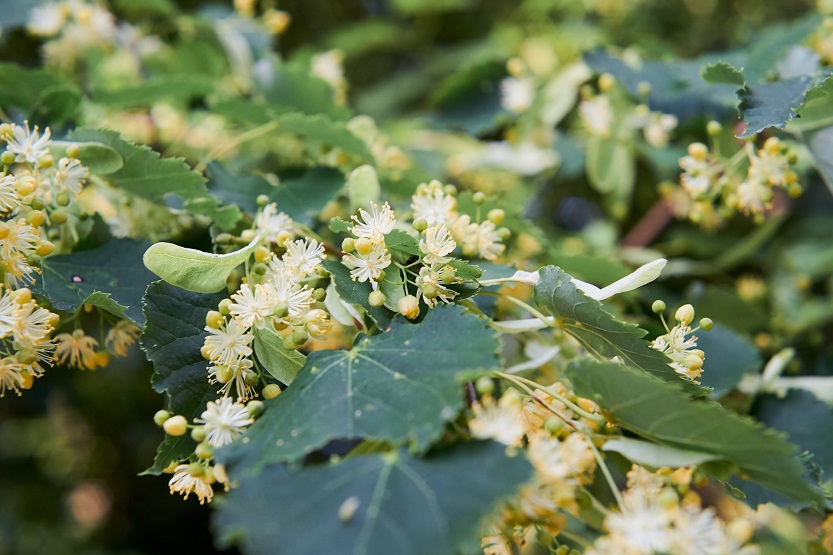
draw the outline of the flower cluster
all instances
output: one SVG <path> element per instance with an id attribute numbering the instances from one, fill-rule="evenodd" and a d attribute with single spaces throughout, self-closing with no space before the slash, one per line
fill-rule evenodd
<path id="1" fill-rule="evenodd" d="M 51 335 L 61 319 L 58 315 L 38 305 L 28 288 L 13 289 L 0 287 L 0 350 L 0 398 L 8 391 L 12 391 L 19 395 L 21 390 L 31 388 L 34 378 L 42 376 L 45 370 L 44 365 L 50 365 L 55 359 L 55 344 Z"/>
<path id="2" fill-rule="evenodd" d="M 680 159 L 679 164 L 683 171 L 680 177 L 680 189 L 666 187 L 663 192 L 678 216 L 688 218 L 707 227 L 715 227 L 726 217 L 736 212 L 760 218 L 764 213 L 772 209 L 776 188 L 784 189 L 789 196 L 798 196 L 802 190 L 794 169 L 796 158 L 789 147 L 776 137 L 770 137 L 764 143 L 762 148 L 757 149 L 749 142 L 730 159 L 724 159 L 701 142 L 689 144 L 687 155 Z M 713 121 L 709 129 L 714 133 L 719 133 L 719 125 Z"/>
<path id="3" fill-rule="evenodd" d="M 714 509 L 703 508 L 698 494 L 691 489 L 692 467 L 673 470 L 662 468 L 653 473 L 635 464 L 628 476 L 628 488 L 622 496 L 623 504 L 619 511 L 608 513 L 603 524 L 607 534 L 599 539 L 586 553 L 594 555 L 621 554 L 628 555 L 651 555 L 655 553 L 667 553 L 671 555 L 706 555 L 714 553 L 728 553 L 744 555 L 753 555 L 759 553 L 757 546 L 747 544 L 754 531 L 755 526 L 750 515 L 737 517 L 728 524 L 718 517 Z"/>
<path id="4" fill-rule="evenodd" d="M 708 331 L 713 325 L 710 319 L 706 318 L 701 319 L 699 326 L 695 330 L 691 328 L 695 313 L 692 305 L 687 304 L 680 307 L 675 313 L 676 325 L 669 329 L 663 317 L 662 321 L 667 333 L 656 338 L 650 346 L 655 349 L 664 353 L 672 360 L 668 365 L 684 378 L 699 383 L 695 380 L 702 375 L 705 355 L 702 350 L 696 348 L 697 338 L 691 334 L 701 329 Z M 662 316 L 666 305 L 661 301 L 655 301 L 653 309 Z"/>

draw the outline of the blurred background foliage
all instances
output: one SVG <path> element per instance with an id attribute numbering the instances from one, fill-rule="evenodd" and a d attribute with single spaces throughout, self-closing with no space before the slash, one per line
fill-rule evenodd
<path id="1" fill-rule="evenodd" d="M 697 59 L 711 52 L 731 52 L 804 23 L 817 12 L 811 1 L 705 0 L 285 0 L 272 6 L 288 12 L 293 20 L 286 32 L 263 45 L 289 59 L 306 59 L 316 52 L 338 48 L 344 55 L 348 105 L 371 116 L 397 141 L 423 126 L 467 132 L 483 140 L 503 139 L 510 118 L 500 107 L 498 83 L 507 76 L 506 62 L 537 37 L 560 64 L 578 60 L 602 46 L 676 64 L 676 58 Z M 148 385 L 152 369 L 136 345 L 127 360 L 97 373 L 53 370 L 23 397 L 5 397 L 0 407 L 0 554 L 211 553 L 208 509 L 169 495 L 161 479 L 138 476 L 152 459 L 161 434 L 150 418 L 163 401 Z M 688 301 L 738 337 L 737 344 L 702 345 L 711 363 L 719 364 L 721 350 L 747 349 L 747 366 L 704 375 L 704 383 L 727 393 L 746 368 L 755 368 L 786 345 L 797 350 L 791 369 L 807 374 L 832 376 L 829 238 L 833 235 L 830 194 L 814 173 L 805 185 L 805 195 L 792 204 L 788 216 L 774 218 L 758 227 L 746 220 L 732 222 L 717 235 L 678 221 L 665 226 L 651 247 L 667 256 L 705 262 L 679 271 L 679 276 L 651 286 L 645 295 L 675 304 Z M 568 140 L 558 145 L 559 169 L 532 177 L 467 172 L 452 177 L 464 187 L 516 195 L 541 232 L 540 263 L 557 263 L 576 276 L 603 283 L 624 275 L 626 267 L 609 255 L 655 202 L 657 179 L 675 175 L 680 146 L 639 159 L 633 203 L 625 213 L 613 211 L 586 182 L 582 148 Z M 222 19 L 234 11 L 230 3 L 189 0 L 114 0 L 107 5 L 118 17 L 179 46 L 179 58 L 159 61 L 162 71 L 224 75 L 230 71 L 202 22 Z M 34 68 L 41 65 L 40 41 L 24 31 L 33 0 L 1 1 L 0 60 Z M 806 400 L 787 397 L 776 412 L 766 409 L 774 400 L 767 395 L 738 399 L 738 406 L 777 427 L 801 429 Z M 685 103 L 662 107 L 680 116 L 679 134 L 704 141 L 704 125 L 711 118 L 733 119 L 732 107 L 715 105 L 686 119 Z M 64 77 L 95 87 L 119 82 L 118 72 L 98 72 L 94 56 Z M 153 145 L 157 150 L 184 155 L 195 165 L 201 158 L 174 140 Z M 642 325 L 659 332 L 646 307 L 635 301 L 632 307 L 645 315 Z M 427 150 L 419 160 L 424 171 L 441 168 Z M 816 447 L 817 462 L 824 465 L 833 454 Z M 730 374 L 729 383 L 708 382 Z M 410 195 L 411 181 L 401 188 Z M 733 258 L 724 252 L 734 244 Z M 190 108 L 203 109 L 198 99 Z"/>

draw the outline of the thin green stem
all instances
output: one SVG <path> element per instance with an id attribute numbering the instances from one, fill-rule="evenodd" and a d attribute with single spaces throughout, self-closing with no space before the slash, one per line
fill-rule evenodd
<path id="1" fill-rule="evenodd" d="M 593 452 L 599 466 L 621 511 L 624 512 L 625 508 L 624 501 L 619 490 L 617 485 L 614 480 L 599 451 L 590 438 L 587 438 L 587 442 Z"/>

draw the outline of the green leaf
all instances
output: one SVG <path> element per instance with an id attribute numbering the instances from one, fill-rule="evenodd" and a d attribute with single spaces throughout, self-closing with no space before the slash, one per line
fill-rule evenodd
<path id="1" fill-rule="evenodd" d="M 589 139 L 587 147 L 587 174 L 591 184 L 598 192 L 606 194 L 615 192 L 618 198 L 628 198 L 635 182 L 635 156 L 631 139 L 624 140 L 617 137 L 605 138 L 594 136 Z"/>
<path id="2" fill-rule="evenodd" d="M 344 176 L 334 168 L 318 167 L 310 170 L 282 173 L 279 185 L 273 189 L 269 196 L 272 201 L 276 202 L 279 210 L 284 212 L 295 220 L 306 225 L 311 225 L 319 215 L 326 204 L 335 198 L 344 186 Z"/>
<path id="3" fill-rule="evenodd" d="M 178 10 L 171 0 L 143 0 L 139 1 L 133 0 L 115 0 L 114 5 L 120 12 L 124 12 L 128 17 L 148 17 L 152 16 L 163 17 L 167 17 L 174 16 Z"/>
<path id="4" fill-rule="evenodd" d="M 45 125 L 57 126 L 76 119 L 82 104 L 82 95 L 76 86 L 66 83 L 60 83 L 48 87 L 41 91 L 36 100 L 28 109 L 31 118 L 37 122 L 41 122 Z"/>
<path id="5" fill-rule="evenodd" d="M 317 77 L 311 75 L 308 64 L 304 60 L 293 61 L 289 63 L 284 63 L 275 68 L 271 80 L 262 92 L 265 98 L 270 104 L 274 113 L 299 112 L 311 115 L 322 115 L 326 120 L 341 121 L 349 119 L 349 110 L 335 103 L 333 91 L 329 84 Z"/>
<path id="6" fill-rule="evenodd" d="M 344 220 L 339 217 L 335 217 L 330 220 L 328 227 L 334 233 L 344 233 L 348 231 L 353 225 L 352 223 Z"/>
<path id="7" fill-rule="evenodd" d="M 114 149 L 102 143 L 92 142 L 52 141 L 50 148 L 50 153 L 57 159 L 66 156 L 66 149 L 69 147 L 77 147 L 79 152 L 77 157 L 83 165 L 87 167 L 92 174 L 101 175 L 107 175 L 115 172 L 122 168 L 124 162 L 120 154 Z"/>
<path id="8" fill-rule="evenodd" d="M 400 318 L 394 322 L 391 331 L 374 337 L 359 338 L 351 351 L 320 351 L 312 353 L 291 386 L 277 398 L 267 402 L 267 411 L 247 430 L 248 443 L 236 442 L 219 456 L 236 471 L 257 471 L 274 462 L 294 461 L 336 439 L 379 439 L 398 446 L 409 442 L 415 450 L 424 451 L 443 434 L 446 422 L 455 419 L 464 406 L 461 382 L 500 368 L 497 336 L 480 317 L 463 313 L 462 307 L 450 306 L 434 308 L 420 324 L 411 324 Z"/>
<path id="9" fill-rule="evenodd" d="M 381 189 L 376 171 L 372 166 L 366 165 L 362 165 L 351 172 L 347 179 L 347 190 L 350 203 L 350 213 L 357 213 L 359 208 L 368 208 L 371 201 L 378 202 L 381 194 Z"/>
<path id="10" fill-rule="evenodd" d="M 747 126 L 746 130 L 738 138 L 749 138 L 770 127 L 784 128 L 788 121 L 796 116 L 796 110 L 804 103 L 806 95 L 812 81 L 809 76 L 781 81 L 750 85 L 749 83 L 737 93 L 740 99 L 739 112 Z"/>
<path id="11" fill-rule="evenodd" d="M 69 141 L 101 143 L 115 150 L 123 158 L 123 167 L 107 176 L 114 185 L 126 191 L 156 203 L 165 204 L 166 195 L 175 195 L 184 201 L 200 198 L 210 197 L 203 176 L 193 171 L 180 158 L 163 158 L 156 152 L 145 146 L 135 145 L 120 138 L 118 133 L 104 130 L 76 129 L 69 134 Z"/>
<path id="12" fill-rule="evenodd" d="M 672 468 L 700 465 L 705 462 L 719 459 L 720 457 L 711 454 L 681 449 L 676 448 L 626 437 L 618 437 L 604 443 L 602 450 L 607 451 L 613 451 L 619 453 L 635 463 L 656 468 L 664 466 Z"/>
<path id="13" fill-rule="evenodd" d="M 200 351 L 208 334 L 204 330 L 206 312 L 215 309 L 224 296 L 193 293 L 158 280 L 149 286 L 144 298 L 145 329 L 139 339 L 140 345 L 153 365 L 155 370 L 151 382 L 154 390 L 159 393 L 166 393 L 168 400 L 168 410 L 175 414 L 184 415 L 189 422 L 205 410 L 206 403 L 217 398 L 217 385 L 208 384 L 208 363 L 203 357 Z"/>
<path id="14" fill-rule="evenodd" d="M 699 379 L 704 386 L 713 388 L 712 396 L 718 397 L 726 394 L 738 383 L 745 374 L 759 371 L 762 366 L 761 358 L 757 349 L 747 340 L 723 326 L 715 324 L 712 330 L 698 332 L 697 347 L 705 352 L 705 363 L 703 369 L 703 374 Z"/>
<path id="15" fill-rule="evenodd" d="M 483 271 L 479 266 L 472 264 L 465 260 L 454 259 L 448 264 L 456 270 L 456 277 L 467 281 L 472 280 L 477 280 L 483 276 Z M 513 273 L 503 277 L 509 277 L 515 272 L 513 267 Z"/>
<path id="16" fill-rule="evenodd" d="M 192 292 L 203 293 L 214 293 L 225 289 L 228 277 L 235 268 L 245 262 L 258 245 L 261 237 L 256 237 L 251 243 L 237 251 L 226 254 L 207 253 L 165 242 L 156 243 L 146 250 L 143 257 L 144 266 L 167 282 Z"/>
<path id="17" fill-rule="evenodd" d="M 833 435 L 833 409 L 826 403 L 821 401 L 808 391 L 791 389 L 782 397 L 769 394 L 761 396 L 755 405 L 754 416 L 768 426 L 788 434 L 789 440 L 800 448 L 813 454 L 811 462 L 820 465 L 825 471 L 825 478 L 833 471 L 833 444 L 830 440 Z"/>
<path id="18" fill-rule="evenodd" d="M 372 287 L 369 282 L 352 281 L 350 270 L 339 261 L 326 259 L 321 263 L 331 275 L 339 296 L 346 302 L 363 307 L 375 323 L 378 329 L 383 330 L 389 325 L 394 314 L 385 307 L 374 307 L 369 304 L 368 296 L 372 291 Z"/>
<path id="19" fill-rule="evenodd" d="M 27 69 L 11 63 L 0 63 L 0 105 L 6 108 L 15 107 L 25 112 L 31 119 L 33 124 L 50 125 L 63 122 L 74 117 L 81 100 L 80 93 L 76 87 L 56 77 L 51 73 L 41 69 Z"/>
<path id="20" fill-rule="evenodd" d="M 311 115 L 296 113 L 288 113 L 277 116 L 277 120 L 279 124 L 279 129 L 291 132 L 305 138 L 333 148 L 339 148 L 347 154 L 352 155 L 362 161 L 372 162 L 374 157 L 365 144 L 357 137 L 351 133 L 343 123 L 334 121 L 321 114 Z"/>
<path id="21" fill-rule="evenodd" d="M 671 361 L 661 352 L 651 348 L 643 338 L 647 332 L 634 325 L 617 320 L 613 315 L 606 311 L 601 303 L 584 295 L 573 283 L 571 277 L 558 267 L 548 266 L 540 270 L 540 278 L 534 289 L 534 297 L 538 306 L 558 320 L 560 327 L 575 338 L 591 353 L 605 361 L 617 356 L 626 364 L 694 393 L 705 394 L 706 392 L 691 382 L 683 381 L 675 371 L 667 365 Z"/>
<path id="22" fill-rule="evenodd" d="M 418 256 L 420 252 L 419 247 L 418 239 L 406 231 L 398 229 L 392 229 L 385 237 L 385 244 L 388 249 L 392 251 L 399 251 L 411 256 Z"/>
<path id="23" fill-rule="evenodd" d="M 282 339 L 276 332 L 267 326 L 262 329 L 254 329 L 254 351 L 262 366 L 274 377 L 283 383 L 288 385 L 292 383 L 298 373 L 305 364 L 306 357 L 297 351 L 288 350 L 283 346 Z"/>
<path id="24" fill-rule="evenodd" d="M 491 513 L 500 499 L 510 496 L 531 474 L 529 463 L 521 457 L 508 458 L 502 445 L 491 442 L 472 442 L 444 450 L 427 459 L 417 459 L 402 451 L 348 458 L 339 463 L 306 468 L 293 473 L 280 466 L 272 466 L 258 476 L 245 479 L 226 498 L 216 514 L 214 525 L 223 548 L 239 541 L 243 551 L 250 554 L 290 555 L 349 554 L 443 555 L 458 553 L 480 553 L 478 536 L 482 520 Z M 348 503 L 355 504 L 355 511 L 345 510 Z"/>
<path id="25" fill-rule="evenodd" d="M 128 239 L 111 239 L 107 244 L 98 248 L 65 255 L 48 256 L 42 260 L 42 271 L 41 290 L 57 310 L 72 311 L 87 303 L 132 321 L 140 326 L 144 323 L 141 305 L 143 291 L 154 278 L 153 274 L 147 270 L 139 262 L 142 253 L 147 248 L 147 244 Z"/>
<path id="26" fill-rule="evenodd" d="M 611 418 L 624 428 L 658 443 L 685 450 L 712 454 L 735 464 L 744 477 L 799 501 L 816 502 L 823 498 L 803 479 L 804 469 L 796 457 L 796 449 L 780 435 L 749 419 L 729 412 L 715 402 L 691 400 L 677 388 L 622 364 L 611 362 L 601 362 L 584 358 L 571 363 L 567 372 L 573 383 L 577 394 L 595 400 Z"/>
<path id="27" fill-rule="evenodd" d="M 700 75 L 703 80 L 711 84 L 728 84 L 740 86 L 744 86 L 745 82 L 742 70 L 737 68 L 725 61 L 720 61 L 702 66 Z"/>
<path id="28" fill-rule="evenodd" d="M 195 75 L 182 76 L 174 75 L 168 75 L 152 78 L 146 81 L 115 90 L 107 90 L 101 89 L 93 91 L 93 101 L 101 105 L 116 108 L 126 108 L 149 107 L 163 100 L 184 103 L 196 98 L 203 97 L 212 92 L 216 86 L 213 79 Z"/>
<path id="29" fill-rule="evenodd" d="M 152 475 L 156 476 L 161 475 L 166 468 L 174 461 L 178 461 L 183 460 L 193 453 L 197 443 L 190 437 L 190 433 L 182 436 L 174 436 L 166 435 L 164 440 L 159 444 L 152 466 L 140 473 L 140 475 Z"/>

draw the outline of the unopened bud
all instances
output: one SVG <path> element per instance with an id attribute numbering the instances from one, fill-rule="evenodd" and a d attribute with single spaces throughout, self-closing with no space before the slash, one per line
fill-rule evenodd
<path id="1" fill-rule="evenodd" d="M 170 412 L 166 410 L 158 410 L 154 415 L 153 419 L 156 425 L 161 427 L 171 416 Z"/>
<path id="2" fill-rule="evenodd" d="M 195 449 L 195 453 L 198 458 L 203 460 L 213 458 L 214 451 L 213 447 L 209 443 L 205 442 L 200 442 Z"/>
<path id="3" fill-rule="evenodd" d="M 9 166 L 13 164 L 15 160 L 15 154 L 8 151 L 4 151 L 0 156 L 0 160 L 4 165 Z"/>
<path id="4" fill-rule="evenodd" d="M 651 308 L 654 313 L 659 314 L 665 312 L 666 308 L 666 304 L 664 301 L 660 300 L 655 300 L 652 304 Z"/>
<path id="5" fill-rule="evenodd" d="M 712 319 L 708 318 L 702 318 L 699 323 L 699 327 L 704 330 L 706 331 L 710 331 L 713 327 L 713 323 Z"/>
<path id="6" fill-rule="evenodd" d="M 399 312 L 409 319 L 414 319 L 419 315 L 420 309 L 418 299 L 412 295 L 406 295 L 399 299 L 398 304 Z"/>
<path id="7" fill-rule="evenodd" d="M 26 222 L 30 225 L 34 227 L 38 227 L 42 225 L 46 222 L 46 216 L 42 211 L 38 210 L 32 210 L 27 213 L 26 218 Z"/>
<path id="8" fill-rule="evenodd" d="M 687 325 L 693 321 L 695 314 L 694 308 L 691 304 L 687 304 L 682 306 L 676 311 L 675 316 L 676 320 Z"/>
<path id="9" fill-rule="evenodd" d="M 55 248 L 55 244 L 48 240 L 42 239 L 35 251 L 36 254 L 43 257 L 48 255 L 52 253 Z"/>
<path id="10" fill-rule="evenodd" d="M 362 255 L 367 255 L 371 253 L 373 249 L 373 244 L 370 238 L 362 237 L 355 240 L 355 248 L 358 253 Z"/>
<path id="11" fill-rule="evenodd" d="M 386 297 L 382 291 L 378 290 L 371 292 L 368 296 L 368 301 L 371 306 L 375 307 L 379 307 L 383 306 L 386 299 Z"/>
<path id="12" fill-rule="evenodd" d="M 501 209 L 493 209 L 488 212 L 487 218 L 491 221 L 496 225 L 500 225 L 504 221 L 505 215 L 505 211 Z"/>
<path id="13" fill-rule="evenodd" d="M 563 422 L 558 417 L 552 416 L 547 418 L 544 422 L 544 428 L 549 432 L 554 435 L 559 434 L 563 430 L 564 426 Z"/>
<path id="14" fill-rule="evenodd" d="M 282 390 L 278 384 L 269 384 L 263 389 L 262 394 L 265 399 L 271 399 L 281 394 Z"/>
<path id="15" fill-rule="evenodd" d="M 214 367 L 214 374 L 217 381 L 224 384 L 230 382 L 234 377 L 234 371 L 227 365 L 222 365 Z"/>
<path id="16" fill-rule="evenodd" d="M 708 122 L 706 129 L 709 136 L 715 137 L 719 135 L 722 131 L 722 125 L 718 122 L 713 120 Z"/>
<path id="17" fill-rule="evenodd" d="M 261 194 L 256 197 L 256 202 L 258 206 L 263 207 L 267 206 L 270 202 L 270 200 L 268 196 L 264 194 Z"/>
<path id="18" fill-rule="evenodd" d="M 75 144 L 71 145 L 69 145 L 66 149 L 66 153 L 67 157 L 72 158 L 77 158 L 80 154 L 80 149 L 79 145 Z"/>
<path id="19" fill-rule="evenodd" d="M 270 258 L 271 254 L 271 250 L 261 245 L 256 248 L 254 254 L 256 262 L 260 263 L 264 263 Z"/>
<path id="20" fill-rule="evenodd" d="M 218 329 L 225 323 L 225 319 L 221 313 L 217 311 L 211 310 L 206 315 L 205 319 L 207 327 L 214 329 Z"/>
<path id="21" fill-rule="evenodd" d="M 56 209 L 51 212 L 50 216 L 51 222 L 59 225 L 64 223 L 68 220 L 68 216 L 66 211 L 62 209 Z"/>
<path id="22" fill-rule="evenodd" d="M 485 396 L 490 395 L 494 392 L 495 386 L 494 382 L 490 377 L 484 376 L 475 381 L 475 388 L 478 394 Z"/>
<path id="23" fill-rule="evenodd" d="M 301 328 L 295 328 L 292 333 L 292 340 L 296 345 L 300 346 L 306 343 L 309 339 L 309 334 L 305 329 Z"/>
<path id="24" fill-rule="evenodd" d="M 224 298 L 226 299 L 221 300 L 218 306 L 218 311 L 223 315 L 228 315 L 230 312 L 229 308 L 231 304 L 233 304 L 232 300 L 228 298 Z"/>
<path id="25" fill-rule="evenodd" d="M 477 205 L 482 205 L 486 200 L 486 194 L 480 191 L 478 191 L 474 193 L 472 197 L 472 201 Z"/>
<path id="26" fill-rule="evenodd" d="M 255 418 L 261 415 L 264 410 L 264 406 L 262 402 L 257 400 L 251 400 L 246 404 L 247 411 L 250 417 Z"/>
<path id="27" fill-rule="evenodd" d="M 342 242 L 341 248 L 345 252 L 349 253 L 355 251 L 355 240 L 350 237 L 346 237 Z"/>
<path id="28" fill-rule="evenodd" d="M 163 429 L 168 435 L 180 437 L 186 433 L 188 424 L 184 416 L 176 415 L 167 419 L 163 424 Z"/>
<path id="29" fill-rule="evenodd" d="M 708 154 L 708 147 L 702 143 L 697 142 L 691 143 L 688 147 L 688 154 L 696 160 L 700 161 L 705 160 Z"/>
<path id="30" fill-rule="evenodd" d="M 428 221 L 424 218 L 420 217 L 415 219 L 412 224 L 413 228 L 420 233 L 425 230 L 428 226 Z"/>
<path id="31" fill-rule="evenodd" d="M 15 185 L 15 189 L 17 193 L 21 196 L 25 197 L 34 192 L 37 186 L 37 182 L 34 177 L 28 176 L 19 176 L 16 180 Z"/>
<path id="32" fill-rule="evenodd" d="M 316 302 L 323 302 L 326 298 L 326 290 L 320 287 L 313 290 L 313 294 L 312 295 Z"/>
<path id="33" fill-rule="evenodd" d="M 212 350 L 210 346 L 205 344 L 201 347 L 200 352 L 204 359 L 208 360 L 212 359 L 210 354 Z"/>
<path id="34" fill-rule="evenodd" d="M 611 90 L 614 87 L 616 80 L 610 73 L 604 73 L 599 76 L 598 83 L 599 90 L 602 92 L 606 92 Z"/>

